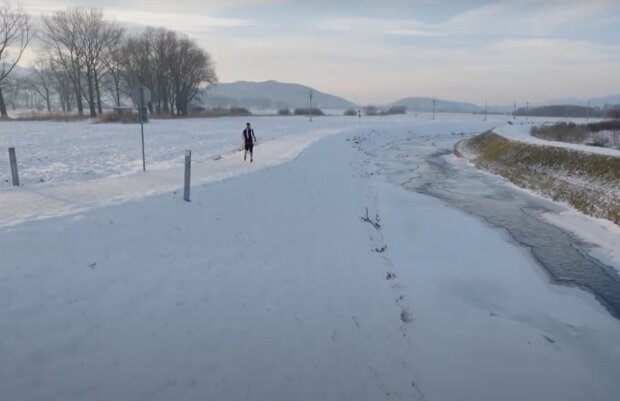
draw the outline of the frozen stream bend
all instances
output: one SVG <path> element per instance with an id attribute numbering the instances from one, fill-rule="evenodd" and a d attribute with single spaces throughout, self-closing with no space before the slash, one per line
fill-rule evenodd
<path id="1" fill-rule="evenodd" d="M 398 140 L 381 148 L 376 154 L 375 164 L 378 173 L 409 190 L 441 199 L 455 207 L 480 218 L 491 225 L 505 230 L 514 241 L 530 250 L 533 256 L 549 275 L 553 283 L 570 286 L 576 286 L 591 293 L 615 318 L 620 319 L 620 277 L 615 269 L 589 255 L 592 245 L 580 240 L 573 235 L 540 218 L 543 213 L 562 211 L 562 207 L 509 186 L 500 178 L 479 171 L 454 157 L 451 152 L 454 144 L 462 138 L 455 139 L 454 135 Z"/>

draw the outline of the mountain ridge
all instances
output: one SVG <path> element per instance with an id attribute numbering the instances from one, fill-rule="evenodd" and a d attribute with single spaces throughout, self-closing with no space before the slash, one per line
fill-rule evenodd
<path id="1" fill-rule="evenodd" d="M 201 94 L 203 105 L 214 107 L 240 107 L 265 109 L 284 108 L 301 108 L 308 107 L 310 102 L 310 93 L 312 93 L 312 107 L 331 109 L 343 109 L 357 107 L 355 103 L 341 97 L 320 91 L 305 85 L 293 83 L 287 83 L 271 80 L 258 82 L 252 81 L 238 81 L 211 85 Z"/>

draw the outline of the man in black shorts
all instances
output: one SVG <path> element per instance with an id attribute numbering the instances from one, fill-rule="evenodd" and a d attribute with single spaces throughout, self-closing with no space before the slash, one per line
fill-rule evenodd
<path id="1" fill-rule="evenodd" d="M 250 123 L 246 123 L 246 128 L 243 132 L 244 144 L 245 145 L 244 162 L 247 158 L 248 150 L 250 153 L 250 161 L 253 162 L 253 148 L 256 141 L 256 137 L 255 136 L 254 131 L 251 127 Z"/>

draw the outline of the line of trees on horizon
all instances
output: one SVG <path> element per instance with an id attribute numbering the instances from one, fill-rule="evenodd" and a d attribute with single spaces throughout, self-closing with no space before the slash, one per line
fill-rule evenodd
<path id="1" fill-rule="evenodd" d="M 0 117 L 8 117 L 6 97 L 14 107 L 20 95 L 26 104 L 43 104 L 49 112 L 57 105 L 62 112 L 77 111 L 78 115 L 96 116 L 103 113 L 105 104 L 120 108 L 136 84 L 143 84 L 151 90 L 152 99 L 148 106 L 151 113 L 165 113 L 178 116 L 186 116 L 189 111 L 189 105 L 203 85 L 218 82 L 212 57 L 187 36 L 164 28 L 147 28 L 137 34 L 130 35 L 122 25 L 106 19 L 102 8 L 71 7 L 43 17 L 40 26 L 35 26 L 31 18 L 20 5 L 14 6 L 5 0 L 0 0 Z M 40 41 L 42 46 L 31 66 L 32 73 L 25 76 L 15 74 L 16 67 L 35 35 Z"/>

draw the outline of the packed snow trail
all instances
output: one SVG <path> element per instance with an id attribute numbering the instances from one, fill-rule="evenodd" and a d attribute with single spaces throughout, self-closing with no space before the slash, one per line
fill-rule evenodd
<path id="1" fill-rule="evenodd" d="M 0 192 L 0 227 L 14 225 L 30 219 L 39 219 L 70 214 L 94 208 L 177 190 L 183 186 L 183 167 L 176 166 L 170 168 L 103 178 L 79 182 L 17 188 Z M 234 152 L 192 165 L 192 184 L 195 186 L 254 171 L 288 161 L 296 156 L 306 147 L 315 141 L 336 132 L 333 128 L 311 131 L 304 134 L 290 135 L 259 144 L 255 150 L 256 156 L 253 163 L 243 161 L 243 152 Z"/>
<path id="2" fill-rule="evenodd" d="M 167 194 L 66 216 L 28 222 L 0 230 L 3 260 L 0 282 L 0 400 L 58 401 L 91 400 L 264 400 L 375 400 L 387 398 L 387 392 L 412 400 L 411 373 L 401 355 L 408 344 L 400 332 L 400 312 L 386 280 L 382 257 L 371 252 L 369 238 L 374 229 L 359 219 L 367 203 L 366 187 L 349 164 L 355 153 L 340 136 L 336 141 L 327 141 L 292 162 L 194 189 L 192 204 Z"/>

